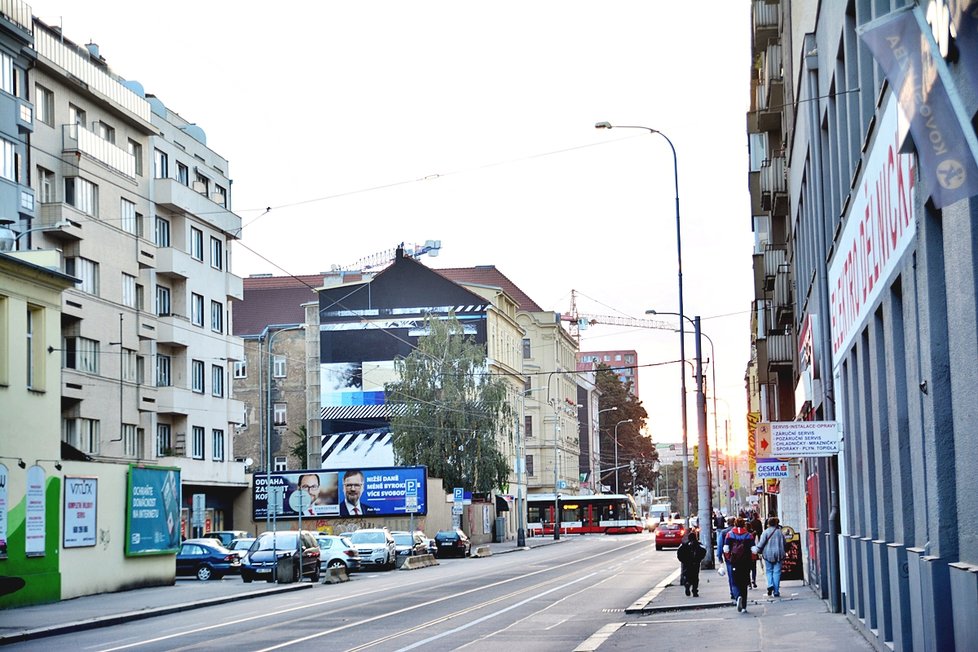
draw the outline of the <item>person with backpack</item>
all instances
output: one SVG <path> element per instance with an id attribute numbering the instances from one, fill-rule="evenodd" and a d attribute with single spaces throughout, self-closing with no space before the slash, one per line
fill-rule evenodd
<path id="1" fill-rule="evenodd" d="M 686 596 L 698 597 L 699 575 L 700 565 L 706 554 L 706 550 L 700 543 L 695 532 L 690 531 L 686 538 L 677 550 L 677 557 L 681 564 L 681 583 L 685 588 Z"/>
<path id="2" fill-rule="evenodd" d="M 754 545 L 754 536 L 746 527 L 746 522 L 744 518 L 737 518 L 733 527 L 725 536 L 723 548 L 724 558 L 731 563 L 734 592 L 737 602 L 738 612 L 747 613 L 747 600 L 751 568 L 754 564 L 752 549 Z"/>
<path id="3" fill-rule="evenodd" d="M 757 551 L 761 556 L 765 564 L 767 581 L 767 596 L 780 597 L 780 583 L 782 564 L 785 558 L 785 538 L 780 526 L 780 520 L 776 517 L 770 517 L 767 523 L 768 527 L 763 531 L 757 546 Z"/>

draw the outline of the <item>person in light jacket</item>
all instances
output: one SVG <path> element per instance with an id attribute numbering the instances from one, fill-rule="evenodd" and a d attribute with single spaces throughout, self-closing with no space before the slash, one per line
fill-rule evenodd
<path id="1" fill-rule="evenodd" d="M 785 536 L 781 530 L 779 518 L 772 517 L 767 520 L 767 527 L 761 535 L 757 545 L 757 550 L 764 561 L 766 571 L 768 596 L 780 597 L 780 583 L 782 564 L 785 558 Z"/>

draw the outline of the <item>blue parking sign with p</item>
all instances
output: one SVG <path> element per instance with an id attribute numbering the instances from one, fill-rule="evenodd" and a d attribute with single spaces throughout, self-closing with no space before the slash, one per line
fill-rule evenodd
<path id="1" fill-rule="evenodd" d="M 453 502 L 459 503 L 463 502 L 464 498 L 464 488 L 455 487 L 453 491 Z"/>

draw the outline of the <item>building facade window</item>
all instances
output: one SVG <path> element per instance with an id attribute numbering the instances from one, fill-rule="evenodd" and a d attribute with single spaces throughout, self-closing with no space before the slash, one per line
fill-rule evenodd
<path id="1" fill-rule="evenodd" d="M 136 297 L 136 292 L 137 280 L 135 276 L 122 272 L 122 304 L 131 308 L 137 308 Z"/>
<path id="2" fill-rule="evenodd" d="M 143 172 L 143 166 L 142 145 L 132 139 L 128 139 L 128 145 L 127 145 L 129 153 L 133 156 L 135 164 L 135 172 L 137 176 L 142 176 Z"/>
<path id="3" fill-rule="evenodd" d="M 185 165 L 183 163 L 177 162 L 178 174 L 177 178 L 178 182 L 185 186 L 189 186 L 189 168 Z"/>
<path id="4" fill-rule="evenodd" d="M 137 234 L 137 216 L 135 203 L 124 198 L 120 199 L 120 225 L 122 229 L 128 233 L 135 235 Z"/>
<path id="5" fill-rule="evenodd" d="M 156 449 L 155 453 L 156 457 L 163 457 L 172 455 L 172 437 L 171 424 L 157 424 Z"/>
<path id="6" fill-rule="evenodd" d="M 218 184 L 215 184 L 214 189 L 214 194 L 212 195 L 212 199 L 216 199 L 218 204 L 226 208 L 227 204 L 226 189 Z"/>
<path id="7" fill-rule="evenodd" d="M 44 341 L 43 335 L 44 331 L 43 324 L 44 317 L 43 308 L 28 304 L 26 311 L 26 378 L 27 388 L 33 390 L 41 390 L 45 388 L 43 364 L 37 364 L 44 359 L 43 355 Z"/>
<path id="8" fill-rule="evenodd" d="M 192 458 L 201 460 L 204 459 L 205 453 L 205 428 L 198 426 L 192 426 Z"/>
<path id="9" fill-rule="evenodd" d="M 141 442 L 141 430 L 134 424 L 122 424 L 122 434 L 124 453 L 126 457 L 139 459 L 143 457 Z"/>
<path id="10" fill-rule="evenodd" d="M 522 355 L 523 359 L 531 359 L 531 342 L 529 338 L 524 338 L 522 341 Z"/>
<path id="11" fill-rule="evenodd" d="M 87 115 L 85 111 L 73 104 L 69 103 L 69 124 L 79 126 L 83 128 L 87 126 Z"/>
<path id="12" fill-rule="evenodd" d="M 93 216 L 97 216 L 97 185 L 79 177 L 68 177 L 64 179 L 65 185 L 65 202 L 81 212 Z"/>
<path id="13" fill-rule="evenodd" d="M 115 143 L 115 128 L 100 120 L 93 124 L 94 132 L 102 139 L 110 143 Z"/>
<path id="14" fill-rule="evenodd" d="M 158 149 L 154 149 L 154 177 L 158 179 L 164 179 L 169 178 L 168 169 L 168 155 Z"/>
<path id="15" fill-rule="evenodd" d="M 200 173 L 195 171 L 194 190 L 206 196 L 209 196 L 210 184 L 210 180 L 205 176 Z"/>
<path id="16" fill-rule="evenodd" d="M 212 388 L 211 392 L 213 397 L 224 397 L 224 367 L 219 365 L 212 365 Z"/>
<path id="17" fill-rule="evenodd" d="M 53 127 L 54 113 L 54 97 L 52 91 L 39 84 L 35 84 L 35 92 L 34 99 L 36 120 Z"/>
<path id="18" fill-rule="evenodd" d="M 217 301 L 211 301 L 211 331 L 218 333 L 223 333 L 223 304 Z"/>
<path id="19" fill-rule="evenodd" d="M 80 257 L 65 258 L 65 273 L 80 279 L 80 283 L 76 284 L 76 288 L 86 293 L 98 296 L 99 292 L 99 263 Z"/>
<path id="20" fill-rule="evenodd" d="M 204 318 L 203 314 L 204 306 L 204 296 L 192 292 L 191 301 L 191 320 L 192 324 L 199 327 L 203 327 L 204 323 Z"/>
<path id="21" fill-rule="evenodd" d="M 167 387 L 171 385 L 171 358 L 169 355 L 157 354 L 156 359 L 156 385 L 159 387 Z"/>
<path id="22" fill-rule="evenodd" d="M 0 177 L 15 182 L 18 180 L 18 169 L 19 157 L 14 143 L 0 137 Z"/>
<path id="23" fill-rule="evenodd" d="M 525 437 L 529 438 L 533 436 L 533 423 L 531 415 L 525 415 L 524 420 L 524 431 Z"/>
<path id="24" fill-rule="evenodd" d="M 192 360 L 192 391 L 198 393 L 204 393 L 205 389 L 205 366 L 203 361 L 197 360 Z"/>
<path id="25" fill-rule="evenodd" d="M 56 201 L 54 188 L 55 184 L 55 173 L 40 166 L 37 166 L 37 196 L 39 203 L 52 203 Z"/>
<path id="26" fill-rule="evenodd" d="M 287 369 L 286 362 L 287 361 L 286 356 L 278 355 L 273 355 L 273 377 L 280 378 L 285 378 Z"/>
<path id="27" fill-rule="evenodd" d="M 161 285 L 157 285 L 156 299 L 157 315 L 163 317 L 171 315 L 171 293 L 170 288 Z"/>
<path id="28" fill-rule="evenodd" d="M 63 343 L 63 367 L 89 373 L 97 374 L 99 369 L 99 342 L 91 339 L 78 336 L 66 336 Z"/>
<path id="29" fill-rule="evenodd" d="M 191 227 L 191 236 L 190 241 L 191 245 L 190 250 L 191 257 L 199 261 L 203 261 L 203 244 L 204 240 L 203 236 L 203 232 L 195 227 Z"/>
<path id="30" fill-rule="evenodd" d="M 211 237 L 210 242 L 210 264 L 212 268 L 220 270 L 223 269 L 223 244 L 221 240 L 217 238 Z"/>
<path id="31" fill-rule="evenodd" d="M 534 468 L 534 464 L 533 455 L 529 454 L 525 456 L 525 461 L 526 473 L 530 476 L 535 475 Z"/>
<path id="32" fill-rule="evenodd" d="M 155 244 L 159 247 L 170 247 L 170 225 L 169 221 L 161 217 L 156 217 L 155 222 L 155 231 L 154 236 Z"/>
<path id="33" fill-rule="evenodd" d="M 138 369 L 137 363 L 138 355 L 137 351 L 130 349 L 123 348 L 121 353 L 122 375 L 123 381 L 133 383 L 137 382 L 138 377 L 137 373 Z"/>
<path id="34" fill-rule="evenodd" d="M 277 426 L 283 426 L 287 424 L 287 404 L 282 402 L 273 403 L 273 424 Z"/>
<path id="35" fill-rule="evenodd" d="M 215 461 L 224 461 L 224 430 L 220 429 L 212 429 L 212 459 Z"/>
<path id="36" fill-rule="evenodd" d="M 233 365 L 233 377 L 236 379 L 242 379 L 247 378 L 247 365 L 246 361 L 235 361 Z"/>
<path id="37" fill-rule="evenodd" d="M 62 440 L 87 454 L 98 454 L 100 449 L 100 421 L 86 418 L 67 418 L 62 421 Z"/>

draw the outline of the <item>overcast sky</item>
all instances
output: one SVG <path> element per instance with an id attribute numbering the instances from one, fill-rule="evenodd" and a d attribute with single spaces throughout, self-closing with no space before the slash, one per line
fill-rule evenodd
<path id="1" fill-rule="evenodd" d="M 749 107 L 750 4 L 748 0 L 665 1 L 563 0 L 289 2 L 82 0 L 37 0 L 32 12 L 80 44 L 94 40 L 116 74 L 139 81 L 172 110 L 204 129 L 210 147 L 230 161 L 233 207 L 245 224 L 242 240 L 232 246 L 233 273 L 312 274 L 408 243 L 442 240 L 441 256 L 422 260 L 433 268 L 494 265 L 545 309 L 566 312 L 576 289 L 579 313 L 644 318 L 644 310 L 678 311 L 678 291 L 673 156 L 666 140 L 642 130 L 595 130 L 595 122 L 655 127 L 667 135 L 677 150 L 683 240 L 684 313 L 704 316 L 703 329 L 715 342 L 719 429 L 729 417 L 735 443 L 746 442 L 744 373 L 749 358 L 752 242 L 745 115 Z M 679 352 L 679 334 L 663 330 L 594 326 L 583 332 L 582 349 L 636 348 L 641 368 L 640 389 L 654 441 L 680 441 L 679 370 Z M 689 395 L 690 446 L 696 440 L 695 396 Z M 693 339 L 689 335 L 685 352 L 693 358 Z"/>

